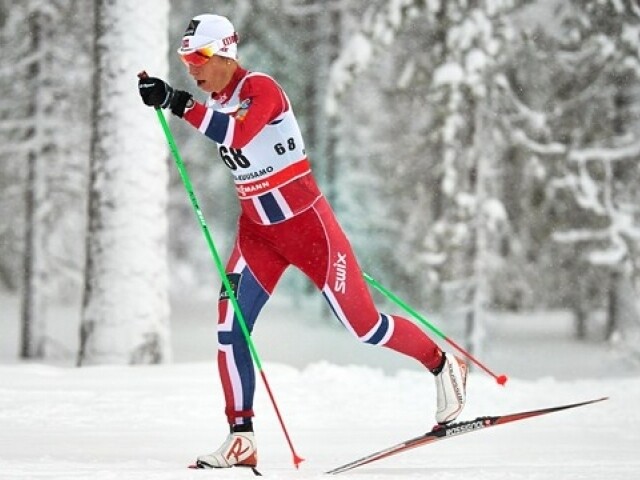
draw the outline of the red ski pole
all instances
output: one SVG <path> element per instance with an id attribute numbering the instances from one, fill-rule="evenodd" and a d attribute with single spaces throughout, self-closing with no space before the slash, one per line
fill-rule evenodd
<path id="1" fill-rule="evenodd" d="M 489 369 L 469 352 L 447 336 L 409 305 L 383 286 L 369 275 L 367 273 L 363 273 L 365 280 L 384 295 L 407 312 L 421 323 L 428 328 L 440 338 L 448 343 L 464 355 L 475 364 L 495 379 L 497 383 L 504 386 L 508 379 L 505 374 L 497 375 Z"/>

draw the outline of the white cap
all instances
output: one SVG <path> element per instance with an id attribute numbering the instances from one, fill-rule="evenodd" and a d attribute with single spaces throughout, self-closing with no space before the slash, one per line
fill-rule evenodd
<path id="1" fill-rule="evenodd" d="M 191 20 L 184 34 L 182 41 L 181 46 L 178 50 L 179 54 L 189 53 L 210 44 L 215 43 L 217 48 L 215 55 L 237 59 L 237 48 L 238 36 L 231 22 L 226 17 L 212 14 L 203 14 L 195 17 Z"/>

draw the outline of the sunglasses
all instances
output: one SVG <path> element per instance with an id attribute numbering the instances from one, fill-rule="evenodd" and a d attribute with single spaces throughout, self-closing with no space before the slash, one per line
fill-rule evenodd
<path id="1" fill-rule="evenodd" d="M 186 65 L 201 66 L 207 63 L 216 53 L 234 43 L 237 42 L 237 33 L 221 40 L 212 42 L 194 50 L 185 52 L 180 49 L 177 51 L 181 59 Z"/>
<path id="2" fill-rule="evenodd" d="M 214 44 L 209 44 L 211 45 L 206 45 L 198 49 L 191 52 L 179 54 L 181 59 L 186 65 L 201 66 L 207 63 L 211 57 L 215 55 L 218 50 Z"/>

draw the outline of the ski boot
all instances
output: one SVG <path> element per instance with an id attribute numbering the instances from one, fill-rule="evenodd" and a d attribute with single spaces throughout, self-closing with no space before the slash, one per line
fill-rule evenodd
<path id="1" fill-rule="evenodd" d="M 259 475 L 256 470 L 257 462 L 257 447 L 255 437 L 253 432 L 230 432 L 223 445 L 213 453 L 199 456 L 196 461 L 195 468 L 218 468 L 247 467 L 252 469 L 256 475 Z"/>
<path id="2" fill-rule="evenodd" d="M 467 366 L 464 361 L 454 356 L 443 353 L 443 363 L 434 371 L 435 377 L 437 396 L 437 404 L 436 419 L 437 423 L 441 425 L 446 424 L 456 419 L 464 407 L 466 400 L 466 388 Z"/>

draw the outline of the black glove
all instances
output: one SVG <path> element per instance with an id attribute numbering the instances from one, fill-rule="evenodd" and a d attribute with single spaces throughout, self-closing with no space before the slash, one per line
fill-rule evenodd
<path id="1" fill-rule="evenodd" d="M 188 92 L 181 90 L 175 90 L 173 94 L 170 102 L 171 112 L 178 117 L 182 118 L 187 107 L 191 108 L 193 106 L 193 102 L 192 95 Z"/>
<path id="2" fill-rule="evenodd" d="M 169 85 L 161 79 L 153 77 L 140 78 L 138 84 L 139 92 L 144 103 L 155 108 L 165 108 L 170 107 L 172 113 L 178 117 L 182 117 L 188 105 L 191 106 L 193 103 L 191 94 L 185 91 L 179 90 L 175 90 Z"/>
<path id="3" fill-rule="evenodd" d="M 171 103 L 171 101 L 174 91 L 167 83 L 160 79 L 155 77 L 146 77 L 144 78 L 140 78 L 138 84 L 139 92 L 144 103 L 155 108 L 167 108 Z"/>

